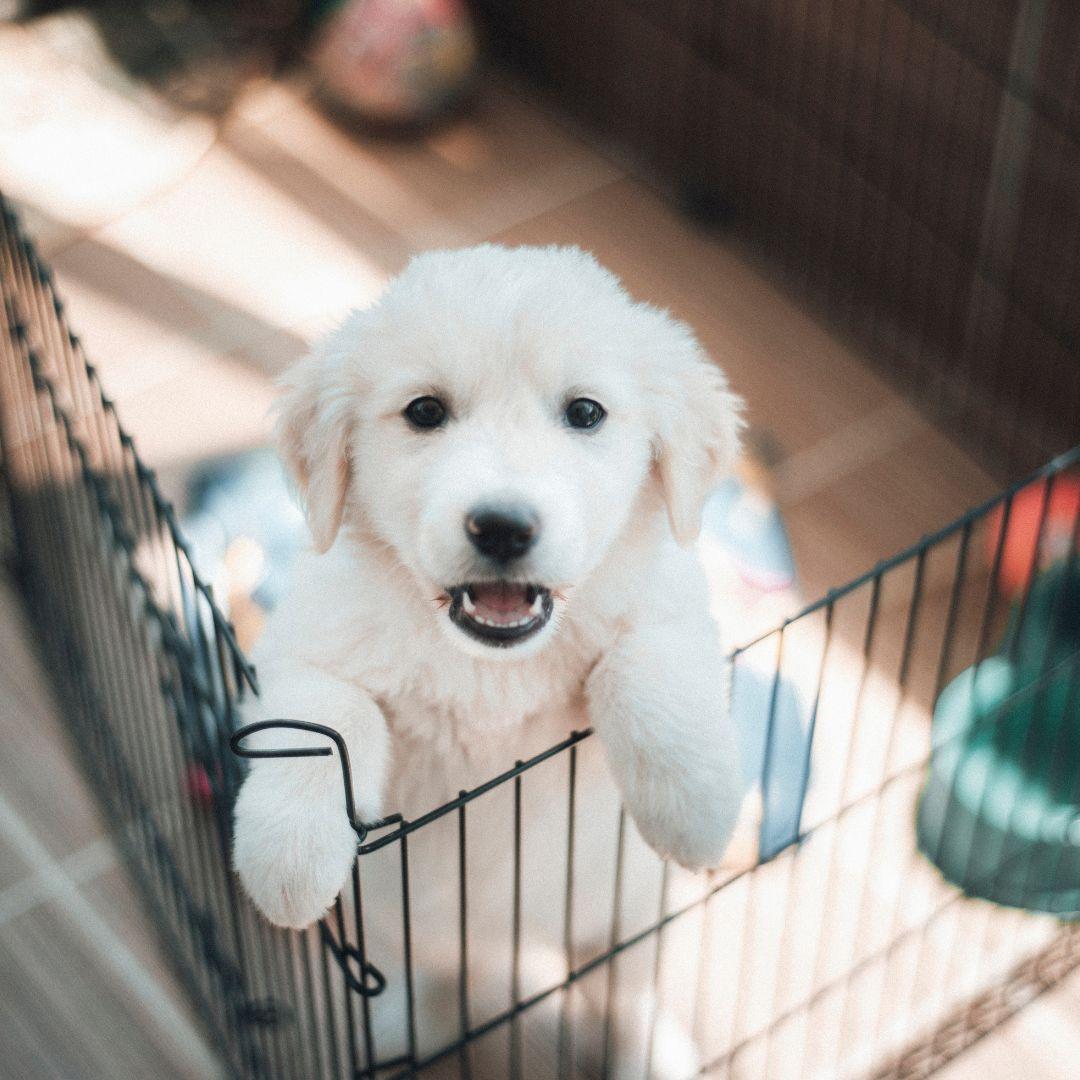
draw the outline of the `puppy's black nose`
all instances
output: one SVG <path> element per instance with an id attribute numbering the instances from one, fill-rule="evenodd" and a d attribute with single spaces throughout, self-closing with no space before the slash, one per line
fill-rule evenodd
<path id="1" fill-rule="evenodd" d="M 523 507 L 488 507 L 477 508 L 466 516 L 465 528 L 471 542 L 482 554 L 497 562 L 507 563 L 521 557 L 534 545 L 539 529 L 539 521 L 532 511 Z"/>

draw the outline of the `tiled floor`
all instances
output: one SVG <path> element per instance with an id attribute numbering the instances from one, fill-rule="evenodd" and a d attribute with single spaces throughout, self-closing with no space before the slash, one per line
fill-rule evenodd
<path id="1" fill-rule="evenodd" d="M 639 182 L 565 130 L 523 92 L 499 79 L 488 80 L 472 113 L 413 142 L 362 140 L 342 132 L 310 103 L 304 81 L 254 82 L 223 119 L 175 111 L 116 67 L 80 17 L 66 13 L 23 26 L 0 27 L 0 187 L 15 198 L 57 275 L 72 318 L 147 460 L 176 492 L 188 466 L 200 457 L 265 441 L 273 376 L 347 310 L 370 300 L 415 250 L 482 241 L 580 244 L 624 277 L 631 291 L 688 319 L 748 402 L 751 423 L 769 432 L 781 448 L 776 481 L 808 598 L 846 580 L 993 492 L 989 478 L 818 324 L 782 296 L 730 246 L 700 234 Z M 0 679 L 0 737 L 12 753 L 0 760 L 0 1016 L 17 1040 L 0 1073 L 19 1077 L 209 1075 L 214 1068 L 167 986 L 159 961 L 119 877 L 114 857 L 54 722 L 8 593 L 0 607 L 5 663 Z M 1046 1051 L 1048 1030 L 1070 1047 L 1078 1037 L 1064 1019 L 1076 1000 L 1076 979 L 1069 990 L 1031 1008 L 1009 1028 L 949 1068 L 950 1080 L 993 1073 L 998 1061 L 1039 1059 L 1031 1077 L 1066 1076 L 1066 1058 Z"/>
<path id="2" fill-rule="evenodd" d="M 15 597 L 6 583 L 0 586 L 0 730 L 6 751 L 0 757 L 0 1038 L 0 1076 L 7 1078 L 203 1078 L 217 1075 L 218 1068 L 173 984 L 153 934 L 127 882 L 88 787 L 74 764 L 74 751 L 52 705 Z"/>

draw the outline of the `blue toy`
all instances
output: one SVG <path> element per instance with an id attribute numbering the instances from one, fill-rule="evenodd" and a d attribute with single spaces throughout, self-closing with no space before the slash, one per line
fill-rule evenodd
<path id="1" fill-rule="evenodd" d="M 291 561 L 308 540 L 303 516 L 290 493 L 279 458 L 269 449 L 260 449 L 207 462 L 194 473 L 188 487 L 188 515 L 182 525 L 201 571 L 228 600 L 237 591 L 236 570 L 229 566 L 228 554 L 245 544 L 247 579 L 242 585 L 250 597 L 264 611 L 273 607 L 283 594 Z"/>
<path id="2" fill-rule="evenodd" d="M 758 669 L 744 653 L 733 668 L 731 695 L 732 716 L 739 732 L 745 782 L 750 790 L 757 788 L 761 799 L 759 855 L 765 861 L 797 841 L 810 764 L 808 720 L 799 691 L 788 677 L 777 679 L 775 671 Z M 795 563 L 783 518 L 771 492 L 768 470 L 757 454 L 752 453 L 742 461 L 738 473 L 727 479 L 708 499 L 703 511 L 702 531 L 707 550 L 719 551 L 734 569 L 724 593 L 730 592 L 742 633 L 753 632 L 759 622 L 766 630 L 801 606 L 798 594 Z"/>

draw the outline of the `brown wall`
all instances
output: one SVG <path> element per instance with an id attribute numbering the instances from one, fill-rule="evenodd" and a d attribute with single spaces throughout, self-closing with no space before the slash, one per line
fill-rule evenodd
<path id="1" fill-rule="evenodd" d="M 1080 7 L 1072 0 L 606 0 L 478 0 L 496 50 L 531 74 L 603 139 L 629 153 L 677 196 L 720 211 L 780 267 L 792 285 L 954 428 L 960 429 L 1012 474 L 1080 440 Z"/>

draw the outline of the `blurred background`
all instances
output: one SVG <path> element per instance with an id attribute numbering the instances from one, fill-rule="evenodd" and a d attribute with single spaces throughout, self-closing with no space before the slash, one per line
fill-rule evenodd
<path id="1" fill-rule="evenodd" d="M 748 640 L 1080 441 L 1080 10 L 1069 0 L 596 0 L 292 0 L 0 3 L 0 184 L 53 273 L 67 313 L 145 460 L 180 507 L 246 645 L 275 591 L 279 537 L 255 509 L 221 510 L 222 494 L 276 483 L 260 471 L 275 377 L 351 309 L 370 302 L 416 251 L 479 242 L 582 245 L 622 277 L 631 292 L 688 320 L 749 405 L 750 441 L 734 497 L 742 516 L 715 525 L 740 561 Z M 3 589 L 0 716 L 0 1074 L 16 1077 L 213 1076 L 219 1071 L 120 872 L 112 840 L 76 772 L 13 591 Z M 1072 1077 L 1080 1051 L 1074 976 L 946 1068 L 949 1076 Z M 946 608 L 951 585 L 942 579 L 935 599 Z"/>

